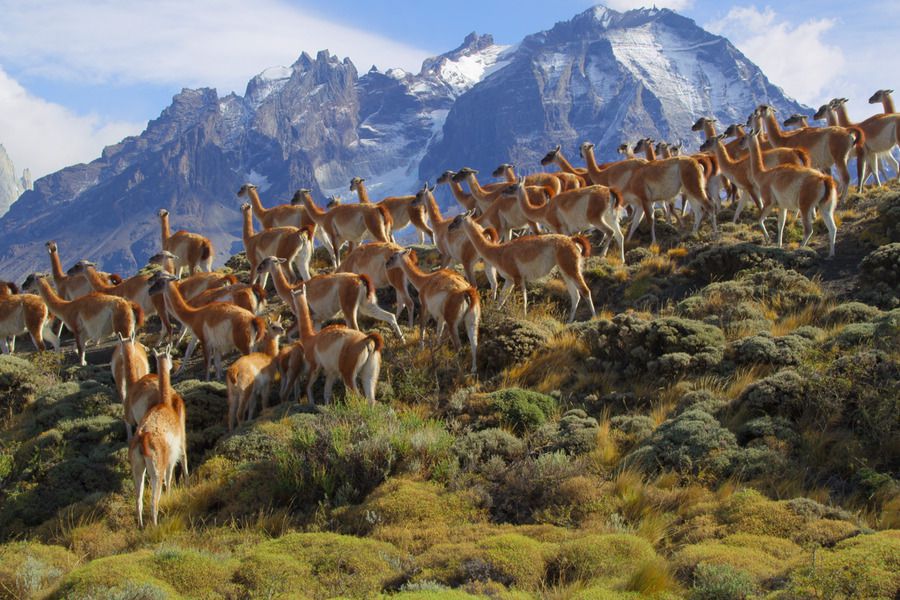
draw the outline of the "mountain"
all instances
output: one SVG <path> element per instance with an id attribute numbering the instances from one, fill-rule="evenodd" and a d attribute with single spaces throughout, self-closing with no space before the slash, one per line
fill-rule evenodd
<path id="1" fill-rule="evenodd" d="M 725 39 L 706 32 L 690 20 L 668 10 L 637 10 L 621 13 L 598 6 L 510 46 L 497 45 L 490 35 L 469 34 L 458 48 L 426 60 L 418 73 L 373 68 L 360 76 L 352 62 L 321 51 L 314 58 L 304 52 L 291 66 L 269 68 L 250 80 L 243 96 L 232 94 L 220 98 L 214 89 L 184 89 L 141 134 L 104 149 L 100 158 L 88 164 L 74 165 L 37 180 L 0 221 L 0 276 L 14 278 L 47 264 L 42 242 L 55 238 L 66 263 L 89 256 L 109 270 L 131 273 L 159 248 L 158 208 L 169 208 L 173 227 L 199 231 L 213 239 L 219 261 L 241 249 L 239 203 L 234 193 L 247 180 L 257 184 L 266 205 L 285 201 L 297 187 L 310 187 L 318 199 L 327 194 L 345 194 L 352 176 L 366 177 L 373 197 L 414 191 L 422 180 L 434 180 L 443 169 L 469 165 L 485 171 L 508 159 L 532 170 L 549 147 L 561 142 L 574 161 L 576 144 L 588 138 L 597 144 L 599 157 L 610 158 L 619 142 L 644 136 L 698 143 L 689 126 L 698 116 L 712 114 L 724 123 L 741 119 L 756 105 L 765 101 L 790 114 L 803 108 L 766 80 L 764 74 Z"/>
<path id="2" fill-rule="evenodd" d="M 22 183 L 16 176 L 15 167 L 2 144 L 0 144 L 0 216 L 6 213 L 10 207 L 21 194 L 23 191 Z"/>

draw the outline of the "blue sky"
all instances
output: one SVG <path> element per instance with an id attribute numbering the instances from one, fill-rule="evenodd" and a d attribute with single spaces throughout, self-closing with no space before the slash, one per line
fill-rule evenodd
<path id="1" fill-rule="evenodd" d="M 173 0 L 81 0 L 0 0 L 4 24 L 0 32 L 0 140 L 19 169 L 28 165 L 38 176 L 72 163 L 93 160 L 104 146 L 141 131 L 148 120 L 156 117 L 182 87 L 212 86 L 222 94 L 243 91 L 249 77 L 269 66 L 292 63 L 303 50 L 314 53 L 322 47 L 351 58 L 362 73 L 372 65 L 417 70 L 423 58 L 454 48 L 468 32 L 492 33 L 498 43 L 512 44 L 596 4 L 580 0 L 415 2 L 408 0 L 360 2 L 349 0 L 210 0 L 202 3 Z M 851 116 L 862 118 L 873 111 L 864 101 L 876 88 L 900 86 L 900 72 L 895 52 L 900 26 L 900 0 L 869 0 L 855 3 L 805 0 L 777 3 L 698 0 L 657 0 L 657 7 L 670 7 L 730 39 L 788 93 L 811 106 L 838 95 L 851 97 Z M 606 5 L 619 10 L 642 6 L 642 0 L 610 0 Z"/>

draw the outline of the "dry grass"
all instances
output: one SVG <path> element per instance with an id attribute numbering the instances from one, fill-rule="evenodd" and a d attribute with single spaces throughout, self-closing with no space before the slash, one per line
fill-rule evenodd
<path id="1" fill-rule="evenodd" d="M 837 304 L 831 300 L 823 300 L 823 301 L 810 304 L 806 306 L 803 310 L 783 316 L 772 326 L 771 333 L 775 336 L 783 336 L 791 333 L 800 327 L 810 325 L 814 325 L 822 320 L 827 313 Z"/>
<path id="2" fill-rule="evenodd" d="M 680 587 L 666 561 L 660 558 L 642 563 L 632 575 L 625 586 L 625 590 L 637 592 L 643 595 L 654 597 L 667 593 L 674 594 L 679 591 Z"/>
<path id="3" fill-rule="evenodd" d="M 619 461 L 621 454 L 612 432 L 610 418 L 610 412 L 609 407 L 605 407 L 598 420 L 599 427 L 596 438 L 596 447 L 587 458 L 592 466 L 592 470 L 598 473 L 602 473 L 615 466 Z"/>
<path id="4" fill-rule="evenodd" d="M 565 383 L 573 379 L 576 374 L 581 372 L 581 368 L 590 353 L 587 343 L 571 331 L 562 331 L 550 339 L 544 348 L 529 360 L 508 369 L 503 376 L 506 385 L 518 385 L 528 387 L 546 393 L 559 389 Z"/>

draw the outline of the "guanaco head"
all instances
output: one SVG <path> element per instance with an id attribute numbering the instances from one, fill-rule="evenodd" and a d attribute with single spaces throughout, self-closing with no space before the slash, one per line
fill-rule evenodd
<path id="1" fill-rule="evenodd" d="M 730 124 L 726 129 L 723 134 L 727 137 L 738 137 L 743 135 L 743 125 L 739 124 Z"/>
<path id="2" fill-rule="evenodd" d="M 301 204 L 305 197 L 310 197 L 311 191 L 306 188 L 299 188 L 295 193 L 291 199 L 291 204 L 294 205 Z"/>
<path id="3" fill-rule="evenodd" d="M 448 227 L 448 230 L 454 230 L 460 227 L 467 219 L 471 220 L 471 219 L 474 214 L 474 210 L 470 210 L 462 213 L 455 216 L 453 220 Z"/>
<path id="4" fill-rule="evenodd" d="M 249 190 L 258 188 L 254 184 L 246 183 L 238 190 L 237 195 L 239 197 L 243 197 L 249 194 Z"/>
<path id="5" fill-rule="evenodd" d="M 33 292 L 37 290 L 37 283 L 43 274 L 41 273 L 33 273 L 28 275 L 20 287 L 22 291 L 27 292 Z"/>
<path id="6" fill-rule="evenodd" d="M 716 144 L 719 140 L 719 136 L 715 136 L 706 139 L 699 148 L 699 152 L 712 152 Z"/>
<path id="7" fill-rule="evenodd" d="M 245 202 L 244 204 L 243 202 L 240 208 L 242 213 L 247 213 L 251 210 L 251 206 L 250 204 Z"/>
<path id="8" fill-rule="evenodd" d="M 655 149 L 656 154 L 662 154 L 667 151 L 671 151 L 669 144 L 663 141 L 656 142 Z"/>
<path id="9" fill-rule="evenodd" d="M 456 174 L 452 176 L 453 182 L 458 182 L 462 181 L 466 179 L 471 175 L 477 175 L 478 171 L 468 167 L 462 167 Z"/>
<path id="10" fill-rule="evenodd" d="M 410 256 L 413 251 L 410 247 L 402 251 L 395 252 L 388 257 L 385 264 L 386 269 L 391 269 L 400 267 L 403 260 Z"/>
<path id="11" fill-rule="evenodd" d="M 435 186 L 429 187 L 427 180 L 423 185 L 422 189 L 417 191 L 414 199 L 411 203 L 411 206 L 414 207 L 423 206 L 427 198 L 427 194 L 434 192 Z"/>
<path id="12" fill-rule="evenodd" d="M 54 254 L 54 253 L 58 252 L 58 250 L 57 245 L 55 241 L 49 241 L 45 243 L 45 246 L 50 254 Z"/>
<path id="13" fill-rule="evenodd" d="M 561 145 L 557 145 L 554 149 L 550 150 L 540 161 L 542 166 L 546 166 L 555 161 L 561 149 Z"/>
<path id="14" fill-rule="evenodd" d="M 645 152 L 647 148 L 651 146 L 653 142 L 653 140 L 649 138 L 641 138 L 636 144 L 633 149 L 634 153 L 638 153 Z"/>
<path id="15" fill-rule="evenodd" d="M 580 147 L 580 153 L 581 157 L 586 159 L 588 152 L 594 148 L 594 144 L 590 142 L 583 142 Z"/>
<path id="16" fill-rule="evenodd" d="M 148 264 L 158 265 L 162 265 L 168 260 L 177 260 L 178 256 L 168 251 L 162 251 L 148 258 Z"/>
<path id="17" fill-rule="evenodd" d="M 172 370 L 171 348 L 170 344 L 161 349 L 159 348 L 154 349 L 154 353 L 157 363 L 157 373 L 168 373 Z"/>
<path id="18" fill-rule="evenodd" d="M 506 170 L 515 168 L 513 164 L 507 163 L 501 163 L 492 173 L 492 177 L 501 177 L 505 175 Z"/>
<path id="19" fill-rule="evenodd" d="M 796 113 L 791 115 L 783 121 L 782 125 L 785 127 L 802 127 L 807 126 L 806 122 L 809 116 L 797 113 Z M 828 105 L 823 105 L 815 114 L 813 118 L 818 120 L 825 118 L 825 114 L 828 109 Z"/>
<path id="20" fill-rule="evenodd" d="M 260 276 L 266 272 L 273 272 L 278 266 L 287 262 L 285 258 L 281 258 L 274 256 L 269 256 L 262 260 L 257 266 L 255 275 Z"/>
<path id="21" fill-rule="evenodd" d="M 701 117 L 693 124 L 691 130 L 696 132 L 703 131 L 708 124 L 712 124 L 717 122 L 716 118 L 708 117 Z"/>
<path id="22" fill-rule="evenodd" d="M 456 173 L 451 170 L 446 170 L 436 179 L 436 184 L 445 184 L 450 182 Z"/>
<path id="23" fill-rule="evenodd" d="M 361 184 L 366 180 L 360 177 L 353 177 L 350 182 L 349 190 L 352 192 L 357 190 Z"/>
<path id="24" fill-rule="evenodd" d="M 828 114 L 833 108 L 830 104 L 826 104 L 819 107 L 819 108 L 814 114 L 812 118 L 815 120 L 827 120 Z M 791 117 L 785 120 L 784 125 L 786 126 L 796 124 L 800 122 L 794 118 L 802 115 L 792 115 Z"/>
<path id="25" fill-rule="evenodd" d="M 71 276 L 80 274 L 85 272 L 89 267 L 92 268 L 96 267 L 96 263 L 94 263 L 85 259 L 82 259 L 77 262 L 67 271 L 67 275 Z"/>
<path id="26" fill-rule="evenodd" d="M 160 209 L 158 212 L 158 217 L 160 218 L 164 218 L 168 216 L 169 215 L 169 211 L 165 209 Z"/>
<path id="27" fill-rule="evenodd" d="M 868 103 L 873 104 L 880 103 L 884 100 L 885 96 L 888 96 L 894 92 L 890 89 L 882 89 L 877 91 L 869 98 Z"/>
<path id="28" fill-rule="evenodd" d="M 148 281 L 150 285 L 148 292 L 151 295 L 157 295 L 163 293 L 171 282 L 177 279 L 172 275 L 161 271 L 154 274 Z"/>
<path id="29" fill-rule="evenodd" d="M 333 195 L 329 197 L 326 207 L 329 209 L 342 204 L 342 200 L 340 196 L 334 193 Z"/>
<path id="30" fill-rule="evenodd" d="M 630 145 L 627 143 L 621 143 L 617 148 L 617 153 L 620 154 L 624 155 L 628 155 L 630 151 Z"/>

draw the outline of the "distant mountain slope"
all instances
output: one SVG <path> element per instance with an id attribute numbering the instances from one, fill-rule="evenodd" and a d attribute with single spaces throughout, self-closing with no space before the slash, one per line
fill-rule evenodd
<path id="1" fill-rule="evenodd" d="M 373 69 L 360 77 L 353 63 L 322 51 L 314 58 L 304 52 L 292 66 L 269 68 L 250 80 L 244 95 L 218 96 L 214 89 L 183 90 L 144 132 L 105 149 L 100 158 L 88 164 L 75 165 L 39 179 L 0 221 L 0 276 L 17 279 L 48 264 L 42 242 L 55 238 L 67 263 L 89 256 L 107 269 L 130 274 L 160 247 L 156 212 L 161 206 L 170 209 L 173 227 L 200 231 L 212 238 L 221 259 L 240 249 L 240 219 L 236 191 L 247 179 L 256 183 L 267 206 L 287 199 L 297 187 L 311 187 L 320 200 L 323 194 L 345 194 L 352 176 L 366 176 L 372 196 L 412 192 L 423 179 L 433 180 L 444 169 L 468 165 L 487 170 L 508 159 L 530 169 L 551 144 L 562 143 L 575 160 L 575 144 L 587 138 L 597 143 L 600 155 L 609 158 L 618 142 L 645 135 L 697 144 L 689 129 L 696 116 L 713 113 L 723 122 L 741 119 L 759 102 L 768 102 L 789 113 L 801 109 L 725 39 L 708 33 L 691 21 L 667 10 L 641 10 L 619 13 L 598 6 L 510 47 L 497 45 L 489 35 L 470 34 L 459 48 L 425 61 L 419 74 Z"/>

